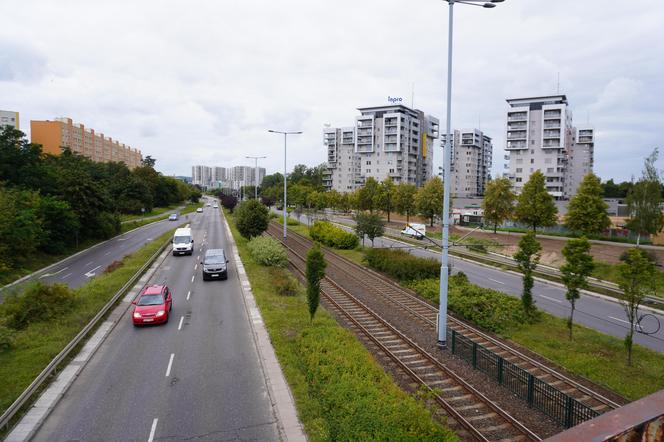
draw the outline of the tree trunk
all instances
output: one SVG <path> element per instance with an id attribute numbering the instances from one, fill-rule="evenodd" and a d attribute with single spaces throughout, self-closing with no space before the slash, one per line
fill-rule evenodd
<path id="1" fill-rule="evenodd" d="M 387 214 L 387 221 L 389 224 L 390 220 L 390 211 L 388 207 Z"/>
<path id="2" fill-rule="evenodd" d="M 434 225 L 434 215 L 431 216 L 430 226 L 433 227 Z"/>
<path id="3" fill-rule="evenodd" d="M 570 341 L 572 340 L 573 326 L 573 319 L 575 307 L 575 300 L 571 300 L 571 310 L 569 319 L 568 323 L 569 331 L 569 337 Z"/>
<path id="4" fill-rule="evenodd" d="M 641 232 L 637 233 L 637 239 L 636 246 L 638 247 L 640 244 L 640 233 Z"/>
<path id="5" fill-rule="evenodd" d="M 410 212 L 406 211 L 407 220 L 407 224 L 409 224 L 409 213 Z"/>
<path id="6" fill-rule="evenodd" d="M 497 232 L 497 224 L 499 223 L 495 223 L 494 226 L 494 234 L 498 233 Z"/>

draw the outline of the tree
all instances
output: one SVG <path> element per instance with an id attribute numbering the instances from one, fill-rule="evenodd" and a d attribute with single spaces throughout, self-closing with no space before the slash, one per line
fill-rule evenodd
<path id="1" fill-rule="evenodd" d="M 364 239 L 365 235 L 371 240 L 373 248 L 375 238 L 384 235 L 384 222 L 378 214 L 359 212 L 354 218 L 356 223 L 355 228 L 356 234 L 361 238 L 364 246 Z"/>
<path id="2" fill-rule="evenodd" d="M 614 183 L 613 179 L 609 179 L 609 180 L 602 184 L 604 198 L 625 198 L 633 186 L 633 183 L 629 181 L 622 182 L 618 184 Z"/>
<path id="3" fill-rule="evenodd" d="M 40 199 L 39 206 L 39 217 L 42 223 L 43 231 L 40 248 L 48 253 L 55 254 L 60 254 L 66 252 L 67 248 L 75 243 L 79 235 L 80 226 L 79 221 L 75 214 L 66 202 L 54 197 L 49 196 L 45 196 Z"/>
<path id="4" fill-rule="evenodd" d="M 591 172 L 585 176 L 576 193 L 570 201 L 567 213 L 565 217 L 565 226 L 569 229 L 576 232 L 580 232 L 586 235 L 599 235 L 611 225 L 607 210 L 609 206 L 602 200 L 602 188 L 600 179 Z"/>
<path id="5" fill-rule="evenodd" d="M 156 163 L 156 159 L 154 159 L 149 155 L 148 154 L 141 162 L 142 166 L 148 167 L 153 169 Z"/>
<path id="6" fill-rule="evenodd" d="M 368 210 L 369 212 L 373 212 L 377 205 L 376 203 L 377 197 L 379 190 L 379 183 L 372 177 L 368 177 L 365 182 L 364 186 L 358 189 L 358 205 L 359 210 Z"/>
<path id="7" fill-rule="evenodd" d="M 394 208 L 394 202 L 396 190 L 396 186 L 392 180 L 392 179 L 388 177 L 382 181 L 379 185 L 378 191 L 376 197 L 376 206 L 387 213 L 387 222 L 390 223 L 390 215 Z"/>
<path id="8" fill-rule="evenodd" d="M 306 267 L 307 291 L 307 298 L 311 323 L 319 305 L 320 297 L 320 282 L 325 275 L 326 262 L 318 244 L 314 244 L 307 254 Z"/>
<path id="9" fill-rule="evenodd" d="M 443 199 L 444 189 L 442 181 L 439 177 L 433 177 L 426 182 L 417 192 L 415 199 L 415 203 L 418 213 L 425 217 L 430 219 L 430 225 L 433 226 L 435 216 L 442 215 L 443 205 Z"/>
<path id="10" fill-rule="evenodd" d="M 496 233 L 498 225 L 511 218 L 514 211 L 514 204 L 515 196 L 511 189 L 511 183 L 509 178 L 503 177 L 490 181 L 487 185 L 482 205 L 484 212 L 484 216 L 485 220 L 494 225 L 494 233 Z"/>
<path id="11" fill-rule="evenodd" d="M 655 163 L 658 157 L 658 150 L 656 149 L 646 158 L 642 177 L 633 187 L 627 197 L 628 210 L 630 214 L 630 219 L 626 225 L 628 229 L 637 232 L 637 246 L 640 242 L 640 237 L 642 234 L 649 235 L 655 234 L 661 231 L 664 226 L 664 222 L 659 205 L 662 191 L 662 182 L 658 172 L 655 167 Z"/>
<path id="12" fill-rule="evenodd" d="M 530 314 L 535 310 L 532 294 L 532 290 L 534 283 L 533 273 L 539 262 L 540 257 L 541 245 L 536 239 L 534 232 L 528 232 L 522 238 L 519 243 L 519 249 L 513 258 L 517 261 L 519 270 L 523 273 L 523 286 L 522 301 L 523 307 L 526 313 Z"/>
<path id="13" fill-rule="evenodd" d="M 235 210 L 234 216 L 238 230 L 242 236 L 248 239 L 261 235 L 267 229 L 269 221 L 269 213 L 268 208 L 255 199 L 251 199 L 240 203 Z"/>
<path id="14" fill-rule="evenodd" d="M 399 214 L 406 215 L 406 222 L 409 223 L 409 217 L 415 210 L 415 197 L 417 193 L 417 188 L 414 184 L 406 183 L 401 183 L 396 186 L 396 188 L 394 205 L 396 210 Z"/>
<path id="15" fill-rule="evenodd" d="M 238 201 L 237 197 L 230 195 L 222 195 L 221 194 L 220 199 L 222 206 L 228 210 L 232 213 L 238 202 Z"/>
<path id="16" fill-rule="evenodd" d="M 619 264 L 618 269 L 618 284 L 623 292 L 622 299 L 624 308 L 629 322 L 629 329 L 624 341 L 628 352 L 628 365 L 632 365 L 632 353 L 633 337 L 635 329 L 635 325 L 638 321 L 638 309 L 647 295 L 655 292 L 655 268 L 654 263 L 649 260 L 647 255 L 642 249 L 638 248 L 629 249 L 626 257 L 623 263 Z"/>
<path id="17" fill-rule="evenodd" d="M 580 290 L 588 287 L 587 279 L 591 274 L 594 268 L 593 258 L 590 252 L 591 245 L 585 237 L 578 239 L 570 239 L 561 251 L 566 261 L 561 267 L 562 279 L 567 289 L 566 298 L 571 303 L 571 309 L 567 324 L 569 329 L 569 338 L 572 339 L 573 321 L 576 300 L 580 299 Z"/>
<path id="18" fill-rule="evenodd" d="M 537 227 L 555 226 L 557 220 L 557 210 L 553 198 L 547 191 L 545 185 L 545 178 L 541 171 L 538 170 L 531 174 L 530 178 L 523 188 L 522 193 L 518 196 L 518 200 L 515 212 L 515 218 L 520 222 L 532 228 L 535 234 Z"/>

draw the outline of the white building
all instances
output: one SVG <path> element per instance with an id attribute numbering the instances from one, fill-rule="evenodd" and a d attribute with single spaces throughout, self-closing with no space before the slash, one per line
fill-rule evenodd
<path id="1" fill-rule="evenodd" d="M 197 165 L 192 167 L 192 185 L 198 185 L 202 187 L 208 187 L 211 185 L 212 175 L 212 170 L 209 166 Z"/>
<path id="2" fill-rule="evenodd" d="M 474 197 L 483 196 L 488 182 L 491 178 L 492 156 L 493 150 L 492 139 L 478 129 L 462 129 L 453 131 L 453 135 L 451 171 L 451 194 L 455 197 Z M 446 134 L 442 134 L 442 143 L 446 142 Z"/>
<path id="3" fill-rule="evenodd" d="M 5 126 L 11 126 L 16 129 L 20 129 L 19 124 L 19 113 L 12 111 L 6 111 L 0 110 L 0 130 Z"/>
<path id="4" fill-rule="evenodd" d="M 361 186 L 369 176 L 381 181 L 389 177 L 397 184 L 405 182 L 420 186 L 432 176 L 434 140 L 439 136 L 439 119 L 402 105 L 390 105 L 377 107 L 359 108 L 361 115 L 356 117 L 355 128 L 324 129 L 324 142 L 328 151 L 328 161 L 323 184 L 328 188 L 343 192 L 351 191 Z M 350 136 L 354 137 L 351 151 Z"/>
<path id="5" fill-rule="evenodd" d="M 545 175 L 547 191 L 557 199 L 568 199 L 574 195 L 583 176 L 592 171 L 594 146 L 594 137 L 591 129 L 584 129 L 583 142 L 576 142 L 580 135 L 572 123 L 572 114 L 565 95 L 512 99 L 506 100 L 510 107 L 507 113 L 506 146 L 509 171 L 507 175 L 512 182 L 515 192 L 519 193 L 534 171 L 539 170 Z"/>
<path id="6" fill-rule="evenodd" d="M 249 166 L 233 166 L 229 171 L 228 179 L 233 189 L 239 189 L 244 186 L 260 186 L 265 176 L 266 170 L 261 167 L 257 168 Z M 257 173 L 258 177 L 255 177 Z"/>

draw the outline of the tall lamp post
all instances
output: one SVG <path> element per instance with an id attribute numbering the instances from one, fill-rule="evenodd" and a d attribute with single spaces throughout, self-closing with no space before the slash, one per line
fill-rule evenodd
<path id="1" fill-rule="evenodd" d="M 264 159 L 268 157 L 264 156 L 246 156 L 247 159 L 254 159 L 255 161 L 255 182 L 254 180 L 255 188 L 255 199 L 257 199 L 258 178 L 258 172 L 257 163 L 259 159 Z"/>
<path id="2" fill-rule="evenodd" d="M 448 284 L 449 270 L 448 266 L 449 258 L 449 214 L 450 196 L 451 136 L 451 108 L 452 74 L 453 32 L 453 11 L 455 3 L 491 8 L 505 0 L 443 0 L 449 4 L 448 49 L 447 97 L 446 110 L 446 135 L 444 147 L 444 167 L 443 171 L 444 181 L 443 215 L 442 238 L 441 266 L 440 279 L 439 302 L 438 335 L 438 346 L 442 348 L 446 347 Z"/>
<path id="3" fill-rule="evenodd" d="M 283 209 L 283 238 L 285 242 L 287 235 L 287 166 L 286 162 L 287 146 L 287 135 L 302 134 L 302 131 L 284 131 L 268 130 L 268 132 L 273 133 L 284 134 L 284 186 Z"/>

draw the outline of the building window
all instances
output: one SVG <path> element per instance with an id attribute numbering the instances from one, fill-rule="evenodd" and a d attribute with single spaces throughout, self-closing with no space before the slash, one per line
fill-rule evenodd
<path id="1" fill-rule="evenodd" d="M 534 159 L 531 158 L 530 160 L 530 164 L 534 164 Z"/>
<path id="2" fill-rule="evenodd" d="M 520 177 L 518 177 L 514 180 L 517 182 L 522 182 L 522 178 Z"/>

